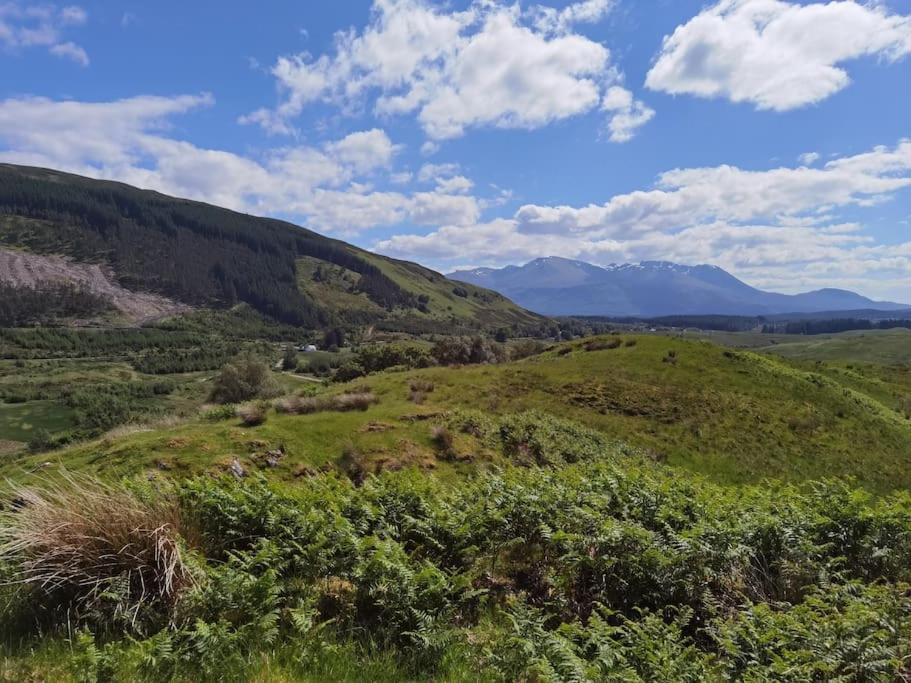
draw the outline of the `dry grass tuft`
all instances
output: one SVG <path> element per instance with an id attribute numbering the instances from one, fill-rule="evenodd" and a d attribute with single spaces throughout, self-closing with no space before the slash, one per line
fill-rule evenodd
<path id="1" fill-rule="evenodd" d="M 268 404 L 257 402 L 239 406 L 236 410 L 236 414 L 244 426 L 251 427 L 258 426 L 266 422 L 267 418 L 267 412 Z"/>
<path id="2" fill-rule="evenodd" d="M 434 426 L 431 430 L 431 439 L 444 456 L 450 457 L 455 454 L 454 442 L 454 438 L 451 432 L 444 426 Z"/>
<path id="3" fill-rule="evenodd" d="M 141 608 L 152 605 L 167 608 L 173 605 L 182 591 L 194 582 L 184 554 L 185 539 L 194 537 L 182 519 L 177 499 L 163 491 L 148 499 L 142 499 L 132 492 L 93 479 L 65 476 L 62 481 L 37 488 L 15 488 L 10 492 L 12 502 L 0 514 L 0 561 L 12 568 L 10 582 L 26 588 L 46 606 L 71 610 L 76 617 L 103 609 L 102 603 L 133 622 Z"/>
<path id="4" fill-rule="evenodd" d="M 434 392 L 435 385 L 432 381 L 417 379 L 410 380 L 409 387 L 411 392 L 418 392 L 426 394 Z"/>
<path id="5" fill-rule="evenodd" d="M 305 397 L 294 396 L 281 399 L 274 403 L 277 412 L 281 413 L 297 415 L 309 414 L 328 411 L 338 411 L 342 412 L 356 410 L 364 411 L 379 400 L 374 394 L 369 392 L 360 392 L 356 393 L 346 393 L 333 396 Z"/>

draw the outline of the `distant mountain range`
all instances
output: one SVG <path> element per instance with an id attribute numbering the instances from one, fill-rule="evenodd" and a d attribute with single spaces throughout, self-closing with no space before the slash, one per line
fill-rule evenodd
<path id="1" fill-rule="evenodd" d="M 523 266 L 508 266 L 500 269 L 482 268 L 449 273 L 449 278 L 498 291 L 527 309 L 546 315 L 591 315 L 625 317 L 651 317 L 686 314 L 761 315 L 868 309 L 877 310 L 896 310 L 910 307 L 899 303 L 875 301 L 850 291 L 829 288 L 793 295 L 762 291 L 743 282 L 717 266 L 707 265 L 688 266 L 668 262 L 656 261 L 602 267 L 580 261 L 556 257 L 535 259 Z"/>

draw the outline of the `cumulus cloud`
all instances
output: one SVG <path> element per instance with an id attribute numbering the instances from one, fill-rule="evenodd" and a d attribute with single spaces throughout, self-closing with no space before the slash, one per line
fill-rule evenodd
<path id="1" fill-rule="evenodd" d="M 559 10 L 555 8 L 543 6 L 532 7 L 531 13 L 534 18 L 534 25 L 543 32 L 558 33 L 564 33 L 569 31 L 577 24 L 590 24 L 599 22 L 607 16 L 614 6 L 614 0 L 584 0 L 569 5 Z"/>
<path id="2" fill-rule="evenodd" d="M 632 93 L 622 86 L 616 85 L 609 88 L 604 95 L 601 106 L 603 110 L 609 113 L 608 126 L 611 141 L 620 143 L 627 142 L 632 139 L 639 128 L 649 122 L 655 116 L 655 111 L 633 97 Z"/>
<path id="3" fill-rule="evenodd" d="M 69 59 L 84 67 L 89 65 L 90 61 L 87 53 L 83 48 L 72 42 L 67 42 L 54 45 L 49 49 L 50 53 L 56 56 Z"/>
<path id="4" fill-rule="evenodd" d="M 82 66 L 89 66 L 89 57 L 85 50 L 74 42 L 63 39 L 63 34 L 67 29 L 85 24 L 88 17 L 86 11 L 78 6 L 68 6 L 60 7 L 49 4 L 36 4 L 9 1 L 0 3 L 0 46 L 9 51 L 16 52 L 30 48 L 45 48 L 52 55 L 71 60 Z"/>
<path id="5" fill-rule="evenodd" d="M 410 223 L 424 225 L 471 224 L 479 220 L 480 210 L 477 200 L 460 192 L 451 194 L 437 189 L 425 192 L 407 193 L 372 190 L 357 179 L 389 166 L 397 149 L 383 130 L 359 131 L 319 147 L 302 145 L 275 148 L 255 158 L 218 150 L 201 148 L 168 135 L 172 117 L 214 104 L 212 96 L 205 94 L 174 97 L 137 97 L 113 102 L 93 103 L 32 98 L 0 100 L 0 161 L 51 167 L 93 177 L 111 179 L 248 212 L 299 217 L 314 228 L 348 235 L 383 225 Z"/>
<path id="6" fill-rule="evenodd" d="M 519 5 L 477 0 L 465 11 L 448 12 L 424 0 L 375 0 L 369 24 L 360 32 L 353 29 L 336 35 L 334 53 L 314 57 L 306 53 L 281 57 L 271 69 L 283 98 L 275 109 L 260 109 L 240 119 L 244 123 L 256 123 L 271 133 L 292 133 L 294 119 L 313 102 L 331 103 L 345 110 L 358 110 L 372 100 L 374 112 L 381 116 L 414 114 L 430 139 L 436 141 L 459 137 L 469 128 L 489 127 L 532 129 L 594 110 L 602 100 L 603 89 L 620 77 L 605 46 L 571 30 L 575 24 L 597 21 L 607 14 L 612 3 L 606 0 L 584 0 L 559 10 L 538 6 L 524 13 Z M 617 138 L 627 137 L 652 114 L 648 108 L 635 101 L 628 110 L 615 112 Z M 438 147 L 428 146 L 425 152 L 432 153 Z"/>
<path id="7" fill-rule="evenodd" d="M 390 255 L 429 260 L 443 267 L 462 264 L 465 257 L 464 244 L 472 244 L 472 257 L 490 266 L 522 261 L 544 255 L 556 255 L 605 263 L 660 259 L 691 263 L 709 262 L 721 265 L 759 284 L 790 291 L 811 285 L 854 285 L 865 278 L 868 291 L 888 288 L 891 278 L 911 278 L 911 242 L 898 245 L 877 244 L 858 223 L 841 219 L 841 211 L 887 200 L 911 184 L 911 140 L 902 140 L 893 147 L 878 147 L 859 155 L 833 159 L 820 168 L 785 167 L 756 171 L 727 166 L 671 170 L 660 175 L 654 188 L 614 196 L 604 203 L 580 207 L 528 205 L 520 207 L 513 216 L 467 226 L 444 226 L 425 235 L 401 234 L 377 242 L 373 247 Z"/>
<path id="8" fill-rule="evenodd" d="M 392 143 L 385 131 L 378 129 L 353 133 L 341 140 L 330 144 L 326 147 L 336 158 L 351 165 L 357 172 L 366 172 L 379 167 L 388 166 L 399 148 Z"/>
<path id="9" fill-rule="evenodd" d="M 805 166 L 811 166 L 815 164 L 821 157 L 820 153 L 814 152 L 806 152 L 808 153 L 801 154 L 798 159 L 801 164 Z"/>
<path id="10" fill-rule="evenodd" d="M 845 88 L 851 82 L 844 63 L 872 55 L 883 61 L 895 61 L 911 53 L 911 17 L 890 13 L 882 3 L 861 3 L 850 0 L 803 4 L 778 0 L 721 0 L 675 30 L 664 42 L 655 64 L 647 75 L 646 87 L 667 93 L 726 98 L 734 102 L 748 102 L 763 110 L 784 111 L 816 103 Z"/>

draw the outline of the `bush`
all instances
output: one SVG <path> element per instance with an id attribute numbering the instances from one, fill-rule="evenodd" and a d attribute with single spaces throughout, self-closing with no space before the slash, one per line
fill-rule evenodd
<path id="1" fill-rule="evenodd" d="M 514 343 L 508 347 L 509 360 L 519 360 L 541 354 L 548 348 L 547 344 L 537 340 L 521 340 Z"/>
<path id="2" fill-rule="evenodd" d="M 604 339 L 596 339 L 590 340 L 584 343 L 583 348 L 587 351 L 611 350 L 619 348 L 623 343 L 621 339 L 614 337 L 616 338 Z"/>
<path id="3" fill-rule="evenodd" d="M 435 386 L 432 381 L 420 379 L 414 379 L 409 382 L 409 387 L 411 392 L 420 392 L 425 394 L 434 392 Z"/>
<path id="4" fill-rule="evenodd" d="M 283 352 L 282 365 L 282 370 L 293 372 L 298 369 L 298 358 L 297 351 L 293 345 L 288 345 Z"/>
<path id="5" fill-rule="evenodd" d="M 358 350 L 355 361 L 364 373 L 372 373 L 399 366 L 411 368 L 425 368 L 434 365 L 434 360 L 429 351 L 424 347 L 407 344 L 388 343 L 365 346 Z"/>
<path id="6" fill-rule="evenodd" d="M 479 336 L 469 337 L 447 337 L 437 342 L 431 352 L 433 356 L 440 365 L 455 365 L 497 363 L 507 360 L 507 352 L 503 346 Z"/>
<path id="7" fill-rule="evenodd" d="M 296 396 L 283 398 L 275 402 L 276 412 L 299 415 L 330 411 L 336 411 L 343 412 L 357 410 L 364 411 L 379 400 L 374 394 L 369 392 L 357 392 L 328 396 L 306 397 Z"/>
<path id="8" fill-rule="evenodd" d="M 230 419 L 236 416 L 236 408 L 229 404 L 227 404 L 206 408 L 202 414 L 202 418 L 205 420 L 214 422 L 226 420 Z"/>
<path id="9" fill-rule="evenodd" d="M 445 456 L 451 456 L 454 452 L 454 437 L 447 427 L 439 425 L 431 428 L 431 439 L 441 453 Z"/>
<path id="10" fill-rule="evenodd" d="M 256 402 L 236 407 L 236 414 L 244 426 L 250 427 L 259 426 L 266 422 L 268 405 L 262 402 Z"/>
<path id="11" fill-rule="evenodd" d="M 265 398 L 275 394 L 276 388 L 269 369 L 266 364 L 251 357 L 245 357 L 225 366 L 215 378 L 211 397 L 213 401 L 224 404 L 233 403 L 238 403 L 260 397 Z"/>
<path id="12" fill-rule="evenodd" d="M 339 382 L 348 382 L 364 376 L 366 372 L 362 365 L 356 361 L 347 361 L 337 369 L 333 379 Z"/>

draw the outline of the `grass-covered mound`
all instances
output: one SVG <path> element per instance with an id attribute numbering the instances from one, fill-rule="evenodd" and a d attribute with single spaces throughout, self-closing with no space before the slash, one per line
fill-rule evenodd
<path id="1" fill-rule="evenodd" d="M 586 429 L 504 422 L 492 424 L 470 415 L 451 429 L 473 429 L 533 461 L 561 467 L 506 467 L 452 485 L 412 470 L 365 477 L 359 486 L 335 472 L 315 475 L 289 487 L 253 478 L 240 482 L 197 477 L 161 491 L 146 484 L 120 489 L 89 485 L 43 495 L 19 492 L 3 516 L 2 572 L 10 582 L 3 602 L 6 649 L 0 672 L 8 680 L 477 680 L 505 681 L 904 680 L 911 672 L 911 499 L 906 493 L 878 499 L 836 483 L 802 487 L 725 487 L 631 458 Z M 103 503 L 105 496 L 130 515 L 113 515 L 127 524 L 112 525 Z M 53 534 L 53 545 L 37 543 L 42 533 Z"/>
<path id="2" fill-rule="evenodd" d="M 376 399 L 364 411 L 309 411 L 326 400 L 280 399 L 260 426 L 243 426 L 229 410 L 222 419 L 196 419 L 182 425 L 128 433 L 53 454 L 43 454 L 4 463 L 1 472 L 11 478 L 58 460 L 71 470 L 123 475 L 171 473 L 184 476 L 225 469 L 236 457 L 247 471 L 261 470 L 262 453 L 282 449 L 283 458 L 267 471 L 270 478 L 293 481 L 296 475 L 323 467 L 346 469 L 354 452 L 367 472 L 419 464 L 443 476 L 455 470 L 463 474 L 511 460 L 472 433 L 457 432 L 452 448 L 440 448 L 432 428 L 445 424 L 451 413 L 472 409 L 494 417 L 532 411 L 578 422 L 612 440 L 622 440 L 671 465 L 698 472 L 722 483 L 755 483 L 771 478 L 800 483 L 830 476 L 854 477 L 863 487 L 882 492 L 911 486 L 911 371 L 883 366 L 805 363 L 727 349 L 705 342 L 660 337 L 623 335 L 596 338 L 558 345 L 549 351 L 517 362 L 387 371 L 328 387 L 283 376 L 296 392 L 330 397 L 367 391 Z M 284 410 L 293 404 L 308 410 Z"/>

